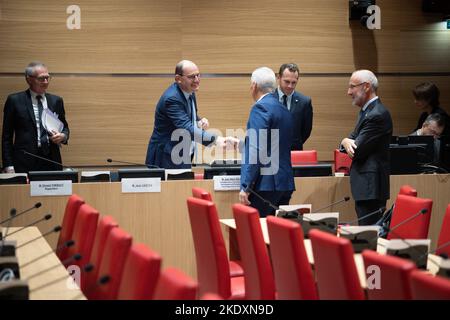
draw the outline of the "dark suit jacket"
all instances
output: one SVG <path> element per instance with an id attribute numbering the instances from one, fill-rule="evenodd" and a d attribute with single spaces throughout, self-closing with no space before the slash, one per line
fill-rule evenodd
<path id="1" fill-rule="evenodd" d="M 191 163 L 190 148 L 192 140 L 207 145 L 215 140 L 215 136 L 193 125 L 192 118 L 191 108 L 182 91 L 175 82 L 163 93 L 155 109 L 154 129 L 149 142 L 145 164 L 162 168 L 191 168 Z M 175 163 L 171 152 L 183 159 L 182 163 Z M 197 109 L 197 105 L 194 93 L 194 102 Z M 197 120 L 201 119 L 196 111 Z M 173 132 L 175 141 L 171 141 Z M 182 130 L 174 131 L 178 129 L 184 129 Z"/>
<path id="2" fill-rule="evenodd" d="M 350 170 L 350 179 L 352 194 L 355 201 L 376 199 L 383 200 L 389 199 L 390 193 L 389 177 L 390 173 L 389 145 L 393 129 L 391 116 L 388 110 L 384 106 L 378 98 L 368 106 L 363 117 L 357 124 L 354 130 L 349 136 L 350 139 L 354 139 L 357 146 Z"/>
<path id="3" fill-rule="evenodd" d="M 16 172 L 26 172 L 34 170 L 37 159 L 24 154 L 22 149 L 34 154 L 38 153 L 36 121 L 32 103 L 30 91 L 27 90 L 22 92 L 12 94 L 8 96 L 4 108 L 3 128 L 2 139 L 2 155 L 3 167 L 14 166 Z M 64 103 L 62 98 L 58 96 L 46 93 L 47 106 L 51 111 L 56 113 L 64 125 L 63 132 L 67 138 L 65 144 L 68 140 L 70 131 L 65 116 Z M 62 162 L 59 146 L 50 141 L 50 150 L 49 159 L 60 163 Z M 62 166 L 55 166 L 49 162 L 47 170 L 61 170 Z"/>
<path id="4" fill-rule="evenodd" d="M 250 187 L 255 190 L 264 191 L 290 191 L 295 190 L 293 174 L 290 155 L 290 149 L 292 138 L 293 125 L 292 118 L 288 111 L 277 99 L 274 95 L 269 94 L 253 105 L 250 114 L 247 125 L 247 133 L 245 141 L 244 152 L 242 156 L 241 177 L 241 189 L 246 190 Z M 272 135 L 271 129 L 277 129 L 279 137 L 271 145 Z M 259 139 L 263 136 L 256 137 L 261 129 L 265 129 L 267 133 L 267 139 Z M 267 158 L 272 157 L 272 162 L 265 161 L 260 156 L 261 154 Z M 262 174 L 270 172 L 270 174 Z"/>
<path id="5" fill-rule="evenodd" d="M 294 129 L 293 130 L 293 140 L 291 150 L 303 150 L 303 145 L 310 136 L 312 130 L 313 116 L 313 111 L 312 107 L 311 98 L 300 93 L 295 91 L 292 97 L 291 102 L 290 112 L 292 116 Z M 279 101 L 278 90 L 275 90 L 274 94 Z"/>

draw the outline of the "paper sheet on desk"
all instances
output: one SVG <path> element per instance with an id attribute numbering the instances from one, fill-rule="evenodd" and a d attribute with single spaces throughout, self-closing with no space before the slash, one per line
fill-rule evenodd
<path id="1" fill-rule="evenodd" d="M 63 132 L 62 131 L 64 127 L 63 123 L 59 120 L 57 115 L 52 112 L 47 108 L 43 110 L 41 120 L 46 131 L 50 133 L 53 131 L 59 132 Z"/>

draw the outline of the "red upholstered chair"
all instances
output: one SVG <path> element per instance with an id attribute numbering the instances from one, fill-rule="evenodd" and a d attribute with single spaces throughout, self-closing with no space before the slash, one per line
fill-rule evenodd
<path id="1" fill-rule="evenodd" d="M 362 255 L 364 262 L 365 268 L 367 271 L 369 266 L 376 266 L 380 269 L 379 288 L 367 289 L 368 297 L 371 300 L 411 300 L 410 276 L 411 272 L 417 268 L 413 262 L 393 256 L 383 255 L 371 250 L 363 250 Z"/>
<path id="2" fill-rule="evenodd" d="M 219 295 L 215 293 L 207 293 L 203 294 L 200 298 L 200 300 L 224 300 L 224 298 Z"/>
<path id="3" fill-rule="evenodd" d="M 400 189 L 399 194 L 413 196 L 413 197 L 417 197 L 417 190 L 412 187 L 413 186 L 407 185 L 402 185 Z"/>
<path id="4" fill-rule="evenodd" d="M 400 238 L 409 239 L 426 239 L 428 235 L 428 232 L 433 200 L 398 194 L 393 211 L 390 225 L 390 229 L 394 228 L 423 209 L 427 210 L 426 214 L 422 214 L 407 222 L 406 222 L 394 230 L 389 232 L 387 238 L 388 240 Z"/>
<path id="5" fill-rule="evenodd" d="M 313 228 L 309 233 L 309 237 L 311 241 L 314 258 L 314 266 L 318 289 L 320 299 L 333 300 L 361 300 L 365 299 L 364 293 L 359 280 L 354 258 L 354 254 L 351 242 L 347 239 L 338 237 L 328 233 Z"/>
<path id="6" fill-rule="evenodd" d="M 439 276 L 433 276 L 425 272 L 418 270 L 412 272 L 410 278 L 411 284 L 412 298 L 416 300 L 450 300 L 450 280 Z"/>
<path id="7" fill-rule="evenodd" d="M 254 208 L 240 204 L 234 204 L 232 208 L 234 217 L 236 224 L 236 231 L 239 249 L 245 274 L 245 295 L 247 300 L 270 300 L 275 298 L 275 286 L 272 268 L 267 249 L 263 236 L 260 223 L 258 210 Z"/>
<path id="8" fill-rule="evenodd" d="M 79 208 L 76 218 L 73 231 L 72 238 L 75 242 L 73 246 L 67 248 L 67 253 L 68 257 L 72 256 L 77 253 L 81 254 L 82 258 L 78 261 L 70 262 L 69 265 L 77 265 L 81 267 L 85 265 L 90 261 L 91 253 L 93 245 L 96 232 L 99 215 L 99 212 L 88 204 L 82 204 Z"/>
<path id="9" fill-rule="evenodd" d="M 149 300 L 153 298 L 154 290 L 160 274 L 161 256 L 143 244 L 133 244 L 128 254 L 124 268 L 121 282 L 118 293 L 117 299 L 122 300 Z"/>
<path id="10" fill-rule="evenodd" d="M 267 221 L 268 231 L 270 239 L 270 249 L 277 293 L 277 299 L 284 300 L 305 299 L 314 300 L 318 298 L 316 286 L 310 264 L 309 263 L 304 244 L 304 237 L 301 225 L 295 222 L 272 216 L 268 216 Z"/>
<path id="11" fill-rule="evenodd" d="M 106 284 L 94 286 L 91 291 L 87 292 L 87 298 L 93 300 L 113 300 L 117 298 L 118 291 L 122 277 L 125 261 L 129 252 L 132 242 L 132 237 L 119 227 L 118 227 L 111 230 L 106 240 L 104 252 L 98 271 L 99 278 L 107 274 L 111 279 Z"/>
<path id="12" fill-rule="evenodd" d="M 99 221 L 96 232 L 93 246 L 90 260 L 88 261 L 93 265 L 93 269 L 88 273 L 83 273 L 81 279 L 81 289 L 85 294 L 93 289 L 96 284 L 99 275 L 98 274 L 99 267 L 102 259 L 105 247 L 106 240 L 109 234 L 112 229 L 118 227 L 118 223 L 110 216 L 102 216 Z"/>
<path id="13" fill-rule="evenodd" d="M 245 290 L 243 277 L 230 277 L 230 266 L 216 208 L 213 202 L 190 197 L 187 200 L 188 209 L 196 256 L 197 276 L 197 280 L 199 284 L 199 294 L 200 296 L 207 292 L 216 293 L 228 299 L 243 299 Z"/>
<path id="14" fill-rule="evenodd" d="M 201 188 L 195 187 L 193 187 L 192 190 L 192 196 L 196 198 L 205 200 L 209 201 L 213 201 L 212 198 L 211 193 Z"/>
<path id="15" fill-rule="evenodd" d="M 63 245 L 67 240 L 72 240 L 73 229 L 76 221 L 76 216 L 81 205 L 85 203 L 85 202 L 81 197 L 76 194 L 72 194 L 68 199 L 63 217 L 63 221 L 61 226 L 62 228 L 59 234 L 59 237 L 57 243 L 57 248 L 62 248 L 58 250 L 57 249 L 56 253 L 58 257 L 62 262 L 64 260 L 68 257 L 67 252 L 67 248 L 64 248 Z"/>
<path id="16" fill-rule="evenodd" d="M 450 203 L 447 207 L 446 211 L 441 227 L 437 244 L 437 248 L 436 253 L 437 255 L 446 254 L 449 258 L 450 256 L 450 207 Z"/>
<path id="17" fill-rule="evenodd" d="M 292 165 L 301 164 L 314 164 L 318 162 L 317 154 L 317 150 L 304 150 L 300 151 L 296 150 L 297 151 L 291 151 L 291 159 Z"/>
<path id="18" fill-rule="evenodd" d="M 162 271 L 158 280 L 154 296 L 154 300 L 192 300 L 196 299 L 197 292 L 198 286 L 197 282 L 185 274 L 181 271 L 175 268 L 170 267 Z"/>
<path id="19" fill-rule="evenodd" d="M 341 172 L 347 175 L 349 175 L 352 162 L 352 159 L 345 153 L 339 152 L 339 150 L 335 148 L 334 153 L 334 171 L 337 172 Z"/>

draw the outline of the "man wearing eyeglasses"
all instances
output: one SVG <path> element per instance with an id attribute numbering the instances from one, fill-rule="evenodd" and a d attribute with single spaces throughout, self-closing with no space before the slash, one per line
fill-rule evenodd
<path id="1" fill-rule="evenodd" d="M 357 70 L 351 76 L 347 93 L 352 99 L 352 104 L 361 109 L 359 115 L 355 129 L 348 137 L 343 139 L 340 146 L 341 152 L 345 152 L 353 159 L 350 171 L 350 181 L 352 194 L 355 201 L 355 207 L 359 220 L 359 225 L 373 225 L 382 217 L 382 210 L 378 210 L 384 208 L 390 192 L 389 179 L 390 169 L 389 162 L 389 145 L 392 133 L 392 121 L 390 113 L 382 103 L 377 95 L 378 81 L 375 75 L 370 70 Z"/>
<path id="2" fill-rule="evenodd" d="M 191 168 L 191 163 L 197 148 L 196 143 L 200 143 L 206 146 L 216 145 L 223 149 L 226 145 L 226 139 L 207 132 L 209 125 L 207 118 L 201 118 L 198 114 L 198 107 L 195 94 L 198 90 L 200 85 L 200 73 L 198 68 L 192 61 L 182 60 L 176 65 L 175 72 L 175 82 L 169 86 L 160 98 L 155 110 L 154 129 L 149 142 L 146 158 L 146 165 L 153 167 L 157 167 L 169 169 L 176 169 Z"/>
<path id="3" fill-rule="evenodd" d="M 7 173 L 25 173 L 32 171 L 62 170 L 62 166 L 45 160 L 48 159 L 58 163 L 62 163 L 60 151 L 61 144 L 67 144 L 69 137 L 69 128 L 65 116 L 64 103 L 61 97 L 47 93 L 48 86 L 51 79 L 46 65 L 40 62 L 31 62 L 25 70 L 25 79 L 29 87 L 26 91 L 15 93 L 8 96 L 4 108 L 2 140 L 2 151 L 3 171 Z M 63 125 L 61 132 L 53 130 L 47 131 L 42 121 L 44 113 L 52 113 Z M 37 156 L 28 155 L 24 152 L 30 153 Z"/>

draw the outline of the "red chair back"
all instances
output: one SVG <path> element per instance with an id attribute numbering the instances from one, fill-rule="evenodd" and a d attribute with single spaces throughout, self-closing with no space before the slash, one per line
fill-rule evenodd
<path id="1" fill-rule="evenodd" d="M 375 266 L 380 271 L 379 276 L 379 287 L 377 286 L 373 288 L 368 287 L 367 291 L 369 300 L 411 300 L 410 276 L 411 272 L 417 268 L 414 263 L 410 261 L 393 256 L 383 255 L 371 250 L 364 250 L 362 254 L 366 271 L 371 266 Z"/>
<path id="2" fill-rule="evenodd" d="M 294 150 L 296 151 L 291 151 L 291 159 L 292 165 L 301 164 L 314 164 L 318 162 L 317 154 L 317 150 L 304 150 L 300 151 L 298 150 Z"/>
<path id="3" fill-rule="evenodd" d="M 299 223 L 268 215 L 267 220 L 268 231 L 270 239 L 270 249 L 277 293 L 277 299 L 284 300 L 290 300 L 303 299 L 314 300 L 318 299 L 315 282 L 305 249 L 303 231 Z"/>
<path id="4" fill-rule="evenodd" d="M 426 208 L 427 212 L 418 216 L 411 220 L 401 225 L 393 231 L 389 231 L 387 240 L 400 238 L 409 239 L 426 239 L 428 235 L 428 231 L 430 220 L 433 200 L 429 199 L 419 198 L 400 194 L 397 197 L 393 211 L 390 229 L 392 229 L 409 218 L 413 216 L 421 210 Z"/>
<path id="5" fill-rule="evenodd" d="M 97 227 L 97 224 L 99 216 L 99 212 L 88 204 L 82 204 L 79 208 L 76 218 L 73 231 L 72 238 L 75 242 L 73 246 L 67 248 L 67 253 L 68 257 L 72 256 L 77 253 L 81 254 L 82 258 L 77 261 L 71 262 L 67 265 L 75 265 L 82 267 L 86 265 L 90 260 L 93 245 Z"/>
<path id="6" fill-rule="evenodd" d="M 244 270 L 245 278 L 245 295 L 247 300 L 269 300 L 275 298 L 275 286 L 272 269 L 266 245 L 264 241 L 257 209 L 240 204 L 234 204 L 232 208 L 236 224 L 236 229 L 238 244 Z"/>
<path id="7" fill-rule="evenodd" d="M 108 275 L 110 279 L 108 282 L 102 285 L 95 285 L 92 290 L 87 293 L 87 298 L 94 300 L 113 300 L 117 298 L 118 291 L 122 277 L 125 261 L 129 252 L 132 242 L 132 237 L 119 227 L 118 227 L 111 230 L 106 240 L 104 252 L 98 271 L 99 278 L 105 275 Z"/>
<path id="8" fill-rule="evenodd" d="M 68 257 L 67 252 L 68 248 L 63 247 L 63 244 L 67 241 L 72 239 L 73 230 L 76 220 L 76 216 L 81 205 L 85 203 L 85 202 L 81 197 L 76 194 L 72 194 L 68 199 L 65 210 L 61 227 L 62 227 L 61 231 L 60 231 L 57 243 L 57 248 L 61 248 L 56 253 L 58 257 L 61 261 L 65 260 Z"/>
<path id="9" fill-rule="evenodd" d="M 450 203 L 447 207 L 445 215 L 441 227 L 437 244 L 437 248 L 436 253 L 437 255 L 446 254 L 449 258 L 450 256 L 450 207 Z"/>
<path id="10" fill-rule="evenodd" d="M 318 289 L 320 299 L 333 300 L 363 300 L 365 297 L 359 279 L 354 259 L 354 254 L 351 242 L 347 239 L 338 237 L 328 233 L 313 228 L 309 233 L 309 237 L 311 241 L 314 258 L 314 266 Z"/>
<path id="11" fill-rule="evenodd" d="M 179 270 L 175 268 L 167 268 L 161 272 L 155 291 L 154 300 L 194 300 L 196 297 L 198 285 L 194 280 Z"/>
<path id="12" fill-rule="evenodd" d="M 417 197 L 417 190 L 412 187 L 413 186 L 407 185 L 402 185 L 400 189 L 399 194 L 406 195 L 410 196 Z"/>
<path id="13" fill-rule="evenodd" d="M 211 194 L 207 191 L 201 188 L 195 187 L 193 187 L 192 190 L 192 196 L 196 198 L 205 200 L 209 201 L 213 201 L 212 198 Z"/>
<path id="14" fill-rule="evenodd" d="M 412 272 L 410 278 L 411 282 L 412 298 L 415 300 L 450 300 L 450 279 L 437 276 L 433 276 L 422 271 L 417 270 Z"/>
<path id="15" fill-rule="evenodd" d="M 196 256 L 197 276 L 197 280 L 199 284 L 199 294 L 200 296 L 207 292 L 216 293 L 229 299 L 232 295 L 229 263 L 226 249 L 220 226 L 219 220 L 216 208 L 213 202 L 205 200 L 189 197 L 187 200 L 188 209 Z"/>
<path id="16" fill-rule="evenodd" d="M 153 251 L 143 244 L 133 244 L 128 254 L 124 268 L 121 282 L 118 293 L 117 299 L 122 300 L 148 300 L 152 299 L 156 285 L 160 272 L 161 260 L 161 256 L 157 253 Z"/>
<path id="17" fill-rule="evenodd" d="M 84 274 L 81 279 L 81 288 L 85 295 L 95 287 L 98 276 L 99 267 L 103 256 L 106 240 L 109 234 L 112 229 L 118 227 L 118 223 L 110 216 L 102 216 L 99 221 L 96 232 L 93 246 L 91 255 L 90 262 L 93 266 L 93 270 L 88 273 Z"/>
<path id="18" fill-rule="evenodd" d="M 334 151 L 334 171 L 337 172 L 341 172 L 347 175 L 350 173 L 350 168 L 352 163 L 352 159 L 345 153 L 340 152 L 337 148 Z"/>

